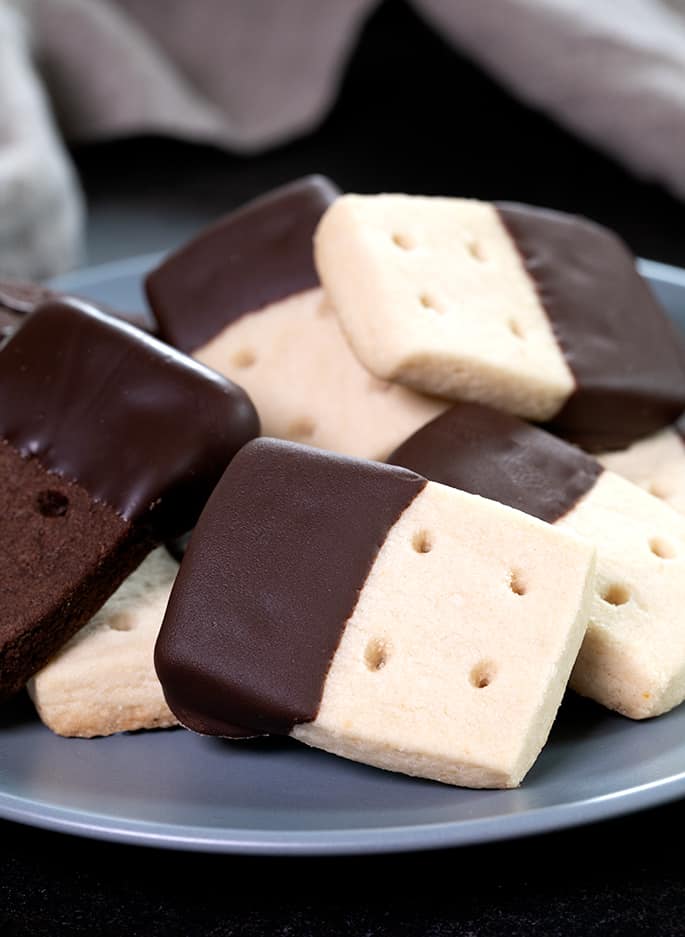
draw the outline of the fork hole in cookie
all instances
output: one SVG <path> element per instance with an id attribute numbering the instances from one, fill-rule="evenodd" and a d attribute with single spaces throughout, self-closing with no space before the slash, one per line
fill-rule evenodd
<path id="1" fill-rule="evenodd" d="M 67 513 L 69 505 L 69 500 L 67 496 L 57 490 L 49 489 L 38 493 L 36 497 L 36 506 L 39 513 L 45 517 L 52 518 L 63 517 Z"/>
<path id="2" fill-rule="evenodd" d="M 411 250 L 415 245 L 413 239 L 405 233 L 397 232 L 392 235 L 392 242 L 402 250 Z"/>
<path id="3" fill-rule="evenodd" d="M 243 348 L 234 354 L 232 361 L 235 367 L 242 369 L 248 368 L 254 365 L 257 359 L 253 350 L 248 348 Z"/>
<path id="4" fill-rule="evenodd" d="M 519 339 L 524 339 L 524 332 L 519 322 L 514 319 L 510 319 L 507 324 L 509 329 L 513 336 Z"/>
<path id="5" fill-rule="evenodd" d="M 518 570 L 511 570 L 509 574 L 508 583 L 511 592 L 518 596 L 522 596 L 526 594 L 527 590 L 526 584 L 521 574 Z"/>
<path id="6" fill-rule="evenodd" d="M 489 686 L 495 678 L 496 672 L 496 668 L 493 662 L 488 660 L 481 660 L 472 668 L 469 677 L 471 685 L 478 689 L 483 689 Z"/>
<path id="7" fill-rule="evenodd" d="M 467 243 L 467 248 L 468 252 L 473 259 L 479 262 L 483 262 L 486 260 L 486 256 L 482 246 L 478 241 L 473 240 Z"/>
<path id="8" fill-rule="evenodd" d="M 601 596 L 604 601 L 610 605 L 619 606 L 626 604 L 630 599 L 630 591 L 624 584 L 618 583 L 612 583 L 605 588 Z"/>
<path id="9" fill-rule="evenodd" d="M 365 651 L 364 658 L 367 669 L 373 672 L 377 672 L 386 666 L 389 656 L 389 645 L 384 639 L 374 638 L 368 642 Z"/>
<path id="10" fill-rule="evenodd" d="M 670 542 L 660 537 L 654 537 L 649 542 L 649 546 L 652 553 L 660 559 L 673 559 L 676 555 L 676 549 Z"/>
<path id="11" fill-rule="evenodd" d="M 123 632 L 129 631 L 133 629 L 133 623 L 130 616 L 125 611 L 112 616 L 108 623 L 111 630 Z"/>
<path id="12" fill-rule="evenodd" d="M 425 530 L 420 530 L 413 535 L 412 542 L 412 546 L 415 552 L 422 554 L 427 554 L 433 549 L 433 538 L 429 532 Z"/>
<path id="13" fill-rule="evenodd" d="M 419 301 L 422 307 L 427 310 L 440 315 L 442 312 L 435 300 L 429 293 L 422 293 L 419 297 Z"/>
<path id="14" fill-rule="evenodd" d="M 288 428 L 288 434 L 289 438 L 300 439 L 307 439 L 313 436 L 316 429 L 316 424 L 314 420 L 308 417 L 302 417 L 293 421 Z"/>

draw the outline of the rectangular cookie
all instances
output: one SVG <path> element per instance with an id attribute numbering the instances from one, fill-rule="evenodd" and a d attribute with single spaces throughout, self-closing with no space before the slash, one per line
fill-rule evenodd
<path id="1" fill-rule="evenodd" d="M 685 700 L 685 519 L 660 500 L 612 472 L 574 446 L 509 415 L 481 405 L 461 403 L 416 433 L 392 454 L 389 461 L 421 473 L 433 480 L 510 505 L 587 539 L 597 548 L 597 577 L 587 633 L 571 678 L 571 688 L 635 720 L 658 715 Z"/>
<path id="2" fill-rule="evenodd" d="M 585 632 L 594 576 L 594 549 L 573 535 L 499 504 L 434 483 L 403 469 L 342 457 L 290 443 L 261 438 L 245 446 L 226 471 L 200 518 L 176 581 L 155 650 L 155 665 L 169 706 L 183 725 L 202 733 L 236 738 L 267 733 L 285 734 L 344 757 L 386 769 L 469 787 L 513 787 L 520 783 L 544 745 Z"/>
<path id="3" fill-rule="evenodd" d="M 380 379 L 400 382 L 418 391 L 456 400 L 481 402 L 532 420 L 554 422 L 555 431 L 585 448 L 599 451 L 627 443 L 672 422 L 685 407 L 685 371 L 673 327 L 637 272 L 632 254 L 612 232 L 583 218 L 522 205 L 400 195 L 344 195 L 327 208 L 315 233 L 315 259 L 320 278 L 352 347 L 361 362 Z"/>

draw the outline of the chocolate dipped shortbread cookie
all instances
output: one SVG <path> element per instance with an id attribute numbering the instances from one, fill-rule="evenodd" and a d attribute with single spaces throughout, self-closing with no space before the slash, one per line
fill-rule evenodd
<path id="1" fill-rule="evenodd" d="M 312 237 L 321 216 L 339 195 L 339 190 L 326 178 L 314 175 L 278 189 L 233 212 L 170 257 L 146 279 L 147 294 L 164 339 L 247 388 L 259 412 L 264 434 L 359 456 L 382 458 L 409 434 L 443 410 L 448 404 L 375 378 L 359 362 L 348 345 L 322 291 L 314 265 Z"/>
<path id="2" fill-rule="evenodd" d="M 587 633 L 571 678 L 571 686 L 580 693 L 635 719 L 662 714 L 685 699 L 685 519 L 661 501 L 610 471 L 576 447 L 514 417 L 478 404 L 460 403 L 417 432 L 391 455 L 389 461 L 421 473 L 432 480 L 506 504 L 588 539 L 597 548 L 597 577 Z"/>
<path id="3" fill-rule="evenodd" d="M 262 439 L 247 444 L 230 465 L 202 513 L 174 586 L 155 652 L 156 668 L 169 706 L 181 723 L 197 732 L 234 738 L 269 733 L 285 734 L 344 757 L 394 771 L 472 787 L 514 787 L 523 779 L 545 742 L 586 628 L 594 571 L 594 549 L 576 537 L 502 505 L 431 482 L 405 469 L 338 456 L 291 443 Z"/>
<path id="4" fill-rule="evenodd" d="M 368 196 L 344 195 L 325 212 L 315 236 L 315 257 L 321 280 L 357 357 L 380 379 L 400 382 L 420 391 L 454 399 L 482 402 L 536 421 L 553 421 L 555 432 L 593 452 L 623 446 L 675 420 L 685 406 L 685 371 L 674 329 L 635 268 L 634 258 L 617 236 L 605 228 L 577 216 L 508 203 L 493 204 L 472 200 L 391 195 Z"/>
<path id="5" fill-rule="evenodd" d="M 94 614 L 155 545 L 190 528 L 233 454 L 258 432 L 258 419 L 246 393 L 224 378 L 130 326 L 106 317 L 83 303 L 51 301 L 38 307 L 0 350 L 0 530 L 3 543 L 0 564 L 0 699 L 14 693 Z"/>

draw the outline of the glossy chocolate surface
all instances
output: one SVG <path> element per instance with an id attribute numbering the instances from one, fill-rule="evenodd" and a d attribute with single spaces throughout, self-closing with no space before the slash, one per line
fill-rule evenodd
<path id="1" fill-rule="evenodd" d="M 149 302 L 159 326 L 159 333 L 164 340 L 186 352 L 192 352 L 205 344 L 234 320 L 293 294 L 318 286 L 319 282 L 313 259 L 312 239 L 320 218 L 331 203 L 340 193 L 333 183 L 321 176 L 310 176 L 279 188 L 253 201 L 222 219 L 172 255 L 148 275 L 145 286 Z"/>
<path id="2" fill-rule="evenodd" d="M 127 324 L 113 320 L 85 304 L 73 300 L 48 302 L 38 308 L 0 351 L 0 435 L 25 456 L 35 456 L 44 468 L 78 482 L 91 496 L 115 509 L 126 520 L 147 524 L 159 538 L 177 535 L 191 527 L 215 484 L 236 451 L 259 431 L 257 415 L 247 395 L 230 381 Z"/>
<path id="3" fill-rule="evenodd" d="M 230 737 L 290 731 L 295 724 L 314 720 L 318 711 L 327 674 L 344 629 L 388 531 L 426 484 L 426 480 L 404 469 L 334 455 L 292 443 L 260 438 L 248 444 L 235 458 L 214 491 L 194 531 L 171 596 L 155 652 L 156 668 L 169 706 L 182 724 L 198 732 Z"/>
<path id="4" fill-rule="evenodd" d="M 603 468 L 598 462 L 574 446 L 515 417 L 479 404 L 459 403 L 443 413 L 415 433 L 389 456 L 388 462 L 408 468 L 434 481 L 505 504 L 553 524 L 569 512 L 594 485 Z"/>
<path id="5" fill-rule="evenodd" d="M 549 429 L 592 452 L 624 448 L 632 442 L 672 422 L 685 408 L 685 373 L 679 336 L 635 267 L 634 257 L 616 234 L 582 217 L 507 203 L 495 205 L 504 224 L 511 235 L 534 282 L 556 338 L 575 379 L 577 389 L 551 423 Z"/>

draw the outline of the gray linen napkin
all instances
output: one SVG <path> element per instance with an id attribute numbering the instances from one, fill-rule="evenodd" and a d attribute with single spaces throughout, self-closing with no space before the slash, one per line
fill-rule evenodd
<path id="1" fill-rule="evenodd" d="M 340 79 L 360 29 L 379 0 L 14 0 L 31 34 L 34 64 L 29 63 L 23 31 L 7 0 L 0 0 L 0 112 L 13 114 L 8 133 L 0 133 L 0 206 L 12 205 L 0 227 L 0 271 L 23 274 L 52 272 L 73 262 L 81 208 L 67 160 L 58 140 L 36 76 L 46 85 L 63 134 L 70 140 L 94 140 L 141 132 L 157 132 L 216 144 L 241 153 L 257 152 L 308 131 L 321 120 L 335 99 Z M 641 175 L 662 182 L 682 197 L 685 191 L 685 0 L 413 0 L 414 7 L 451 41 L 518 94 Z M 22 233 L 13 243 L 11 230 Z"/>
<path id="2" fill-rule="evenodd" d="M 71 165 L 55 127 L 42 85 L 31 65 L 25 23 L 7 3 L 0 3 L 0 275 L 41 279 L 71 266 L 78 261 L 83 217 L 82 202 Z"/>

